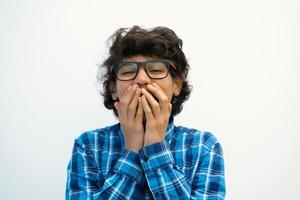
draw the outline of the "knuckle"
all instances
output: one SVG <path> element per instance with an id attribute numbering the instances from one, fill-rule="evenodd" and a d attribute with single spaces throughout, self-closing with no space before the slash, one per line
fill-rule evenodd
<path id="1" fill-rule="evenodd" d="M 121 106 L 122 105 L 123 106 L 127 104 L 127 101 L 123 99 L 120 101 Z"/>
<path id="2" fill-rule="evenodd" d="M 153 108 L 156 109 L 158 109 L 160 107 L 159 102 L 158 104 L 157 102 L 153 104 Z"/>
<path id="3" fill-rule="evenodd" d="M 139 116 L 143 113 L 139 112 L 138 112 L 137 111 L 136 116 Z"/>
<path id="4" fill-rule="evenodd" d="M 150 114 L 151 112 L 152 111 L 148 108 L 146 108 L 145 110 L 145 114 L 146 113 Z"/>
<path id="5" fill-rule="evenodd" d="M 134 105 L 133 107 L 132 105 L 128 107 L 128 111 L 131 111 L 129 112 L 135 111 Z"/>
<path id="6" fill-rule="evenodd" d="M 168 98 L 165 96 L 161 98 L 162 102 L 165 102 L 163 103 L 168 102 Z"/>
<path id="7" fill-rule="evenodd" d="M 144 114 L 143 113 L 139 112 L 135 115 L 138 117 L 140 117 Z"/>

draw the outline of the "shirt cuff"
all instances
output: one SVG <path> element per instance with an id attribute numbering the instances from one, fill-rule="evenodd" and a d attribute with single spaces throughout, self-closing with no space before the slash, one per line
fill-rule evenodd
<path id="1" fill-rule="evenodd" d="M 120 174 L 120 175 L 124 175 L 133 179 L 137 182 L 141 184 L 144 184 L 145 180 L 145 176 L 144 176 L 142 167 L 140 161 L 139 155 L 133 151 L 125 150 L 121 156 L 118 160 L 114 168 L 114 172 Z"/>
<path id="2" fill-rule="evenodd" d="M 139 154 L 141 158 L 141 164 L 145 172 L 149 171 L 153 171 L 159 168 L 161 168 L 175 164 L 174 163 L 174 159 L 169 147 L 168 143 L 166 141 L 162 141 L 162 142 L 155 143 L 150 145 L 143 148 L 139 151 Z"/>

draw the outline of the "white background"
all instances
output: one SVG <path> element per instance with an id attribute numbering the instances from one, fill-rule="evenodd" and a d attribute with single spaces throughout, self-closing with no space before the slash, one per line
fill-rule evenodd
<path id="1" fill-rule="evenodd" d="M 183 40 L 183 49 L 189 61 L 191 68 L 189 77 L 194 88 L 192 94 L 183 111 L 175 120 L 176 124 L 213 132 L 223 146 L 226 167 L 227 199 L 232 200 L 300 200 L 300 155 L 299 151 L 300 133 L 299 119 L 300 115 L 300 4 L 298 0 L 261 0 L 243 1 L 239 0 L 185 1 L 164 0 L 140 1 L 116 1 L 86 0 L 82 1 L 0 0 L 0 150 L 0 198 L 4 200 L 31 199 L 55 200 L 64 198 L 67 164 L 71 154 L 74 139 L 85 131 L 109 125 L 117 122 L 111 111 L 104 109 L 96 80 L 97 67 L 107 55 L 106 39 L 118 28 L 131 26 L 137 24 L 147 28 L 160 25 L 172 28 Z"/>

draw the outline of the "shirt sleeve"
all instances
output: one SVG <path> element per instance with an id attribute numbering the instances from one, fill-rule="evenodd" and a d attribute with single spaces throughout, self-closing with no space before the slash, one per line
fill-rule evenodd
<path id="1" fill-rule="evenodd" d="M 221 145 L 218 143 L 216 143 L 207 151 L 201 156 L 200 161 L 197 167 L 195 177 L 193 181 L 192 186 L 191 199 L 196 200 L 224 200 L 226 192 L 225 184 L 224 171 L 224 160 Z"/>
<path id="2" fill-rule="evenodd" d="M 178 199 L 179 196 L 181 200 L 182 199 L 190 199 L 191 190 L 191 186 L 189 182 L 183 173 L 176 167 L 174 159 L 172 154 L 166 141 L 162 141 L 145 147 L 140 151 L 141 163 L 144 170 L 147 182 L 154 198 L 159 200 L 162 199 Z"/>
<path id="3" fill-rule="evenodd" d="M 115 199 L 134 199 L 141 196 L 142 187 L 145 182 L 145 178 L 141 167 L 139 155 L 129 150 L 125 150 L 117 161 L 113 169 L 104 178 L 101 172 L 101 167 L 97 163 L 92 152 L 90 151 L 88 147 L 76 140 L 73 149 L 72 157 L 69 163 L 68 168 L 66 190 L 66 200 L 86 200 Z"/>
<path id="4" fill-rule="evenodd" d="M 215 200 L 223 200 L 225 195 L 224 170 L 223 156 L 222 155 L 221 146 L 217 144 L 202 156 L 196 169 L 196 173 L 192 183 L 188 180 L 182 171 L 176 165 L 172 154 L 166 141 L 156 143 L 143 148 L 139 153 L 141 158 L 141 163 L 144 170 L 147 182 L 155 199 L 178 199 L 179 196 L 180 199 Z"/>

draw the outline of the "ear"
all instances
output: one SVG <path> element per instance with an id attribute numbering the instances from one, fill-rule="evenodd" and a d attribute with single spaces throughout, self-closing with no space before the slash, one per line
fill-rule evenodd
<path id="1" fill-rule="evenodd" d="M 175 77 L 173 80 L 173 94 L 174 96 L 178 96 L 180 94 L 182 87 L 182 79 L 179 77 Z"/>

